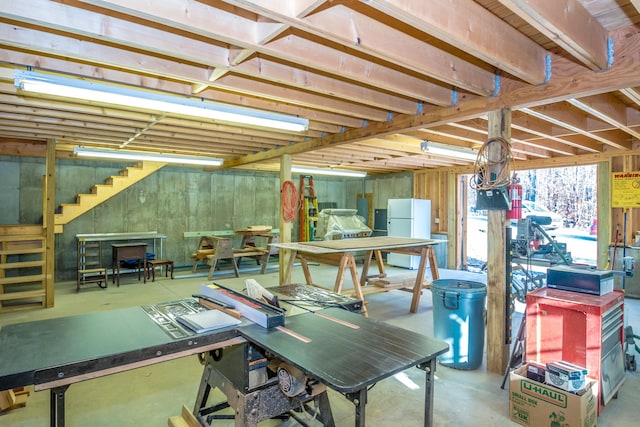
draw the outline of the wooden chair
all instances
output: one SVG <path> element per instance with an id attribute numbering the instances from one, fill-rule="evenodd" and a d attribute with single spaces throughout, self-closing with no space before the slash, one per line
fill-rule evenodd
<path id="1" fill-rule="evenodd" d="M 151 277 L 153 283 L 155 280 L 155 271 L 156 267 L 164 267 L 165 271 L 165 277 L 168 277 L 170 271 L 172 281 L 174 278 L 174 260 L 162 259 L 160 260 L 151 260 L 147 261 L 147 279 Z"/>

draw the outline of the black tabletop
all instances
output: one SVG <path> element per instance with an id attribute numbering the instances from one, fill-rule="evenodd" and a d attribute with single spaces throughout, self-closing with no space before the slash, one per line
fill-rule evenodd
<path id="1" fill-rule="evenodd" d="M 316 313 L 306 313 L 287 317 L 285 327 L 311 340 L 310 342 L 304 342 L 275 328 L 265 329 L 256 325 L 240 326 L 239 331 L 246 339 L 271 352 L 339 392 L 346 393 L 356 392 L 380 380 L 411 367 L 428 361 L 448 350 L 448 344 L 420 334 L 336 308 L 329 308 Z M 321 315 L 326 315 L 337 320 L 329 319 Z"/>
<path id="2" fill-rule="evenodd" d="M 306 313 L 288 317 L 285 327 L 310 339 L 307 344 L 274 328 L 266 329 L 254 324 L 247 324 L 180 339 L 173 338 L 164 331 L 139 307 L 114 310 L 8 325 L 0 328 L 0 390 L 30 385 L 46 384 L 70 378 L 98 373 L 141 361 L 160 359 L 167 355 L 222 342 L 241 335 L 260 346 L 272 352 L 340 392 L 353 392 L 412 366 L 425 362 L 448 350 L 447 344 L 417 333 L 335 308 L 321 310 L 320 314 Z"/>
<path id="3" fill-rule="evenodd" d="M 140 307 L 127 308 L 2 326 L 0 330 L 0 391 L 23 386 L 46 383 L 68 377 L 95 372 L 150 359 L 157 358 L 189 349 L 232 338 L 238 335 L 236 328 L 228 328 L 212 333 L 199 335 L 181 339 L 174 339 L 162 330 Z"/>

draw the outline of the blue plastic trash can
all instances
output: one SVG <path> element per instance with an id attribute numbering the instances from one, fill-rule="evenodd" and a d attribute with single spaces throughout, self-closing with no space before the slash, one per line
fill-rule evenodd
<path id="1" fill-rule="evenodd" d="M 438 357 L 438 361 L 443 365 L 454 368 L 469 370 L 476 369 L 481 365 L 484 351 L 486 284 L 471 281 L 450 279 L 434 280 L 431 285 L 433 305 L 433 317 L 434 337 L 449 344 L 449 351 Z"/>

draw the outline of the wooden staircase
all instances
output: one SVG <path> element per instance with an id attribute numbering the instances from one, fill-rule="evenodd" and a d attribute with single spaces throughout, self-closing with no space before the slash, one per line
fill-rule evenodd
<path id="1" fill-rule="evenodd" d="M 107 179 L 104 184 L 97 184 L 92 187 L 90 194 L 77 194 L 76 203 L 61 204 L 61 213 L 55 214 L 55 233 L 62 233 L 62 227 L 66 224 L 129 187 L 155 172 L 167 164 L 166 163 L 154 162 L 146 162 L 141 162 L 134 166 L 127 167 L 121 171 L 119 175 L 112 176 Z"/>

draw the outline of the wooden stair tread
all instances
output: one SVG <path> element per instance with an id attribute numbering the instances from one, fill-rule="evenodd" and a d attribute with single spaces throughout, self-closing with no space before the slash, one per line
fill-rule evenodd
<path id="1" fill-rule="evenodd" d="M 21 291 L 4 293 L 0 293 L 0 301 L 7 301 L 12 300 L 29 298 L 44 297 L 46 293 L 44 289 L 37 289 L 39 290 L 25 291 Z"/>
<path id="2" fill-rule="evenodd" d="M 25 249 L 18 249 L 0 250 L 0 255 L 11 255 L 32 254 L 43 253 L 45 249 L 44 250 L 44 246 L 39 248 Z"/>
<path id="3" fill-rule="evenodd" d="M 11 277 L 6 277 L 0 278 L 0 285 L 8 285 L 24 283 L 37 282 L 42 281 L 46 278 L 44 274 L 40 274 L 36 275 L 21 276 Z"/>
<path id="4" fill-rule="evenodd" d="M 42 235 L 4 235 L 0 234 L 0 242 L 13 242 L 36 241 L 42 241 L 46 238 Z"/>
<path id="5" fill-rule="evenodd" d="M 5 263 L 0 263 L 0 270 L 4 269 L 21 268 L 35 267 L 39 267 L 44 265 L 44 260 L 37 260 L 35 261 L 25 261 Z"/>

